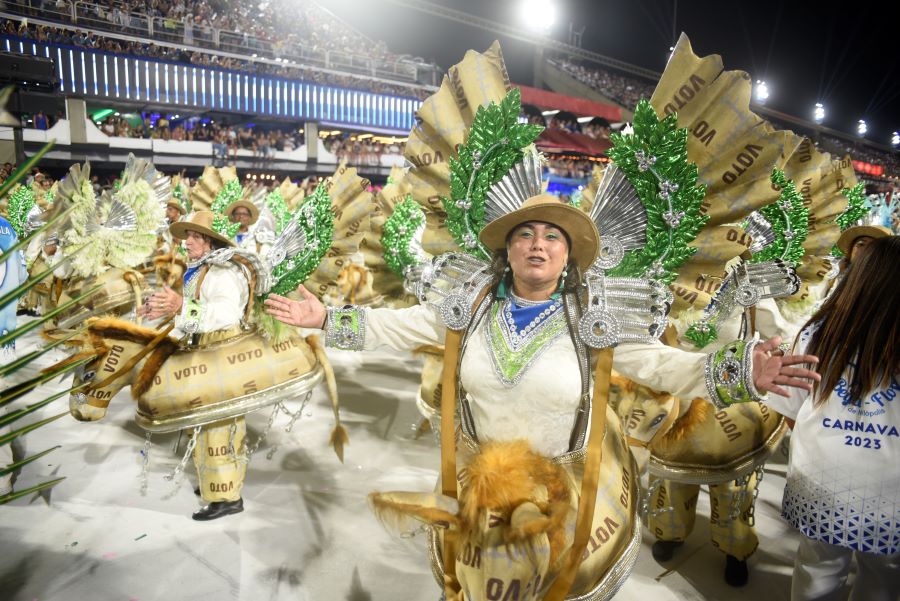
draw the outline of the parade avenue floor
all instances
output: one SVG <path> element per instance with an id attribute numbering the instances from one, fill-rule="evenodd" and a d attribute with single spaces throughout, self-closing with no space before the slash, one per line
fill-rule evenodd
<path id="1" fill-rule="evenodd" d="M 343 421 L 351 438 L 341 465 L 327 441 L 334 421 L 324 386 L 318 388 L 292 429 L 286 433 L 287 417 L 280 415 L 265 442 L 252 458 L 243 493 L 245 512 L 209 522 L 194 522 L 189 515 L 198 508 L 193 465 L 188 462 L 187 476 L 173 492 L 173 482 L 164 478 L 179 462 L 187 439 L 174 434 L 153 436 L 147 494 L 141 495 L 143 432 L 133 421 L 134 406 L 127 388 L 114 399 L 103 422 L 82 424 L 67 416 L 25 436 L 26 451 L 31 454 L 59 444 L 61 448 L 25 468 L 15 488 L 62 476 L 67 478 L 48 493 L 24 498 L 0 508 L 0 597 L 5 601 L 223 601 L 232 599 L 246 601 L 437 601 L 441 596 L 430 570 L 423 535 L 404 539 L 384 529 L 369 510 L 365 497 L 371 490 L 433 490 L 440 458 L 433 434 L 415 437 L 420 418 L 415 402 L 421 361 L 406 354 L 329 352 L 337 375 Z M 779 517 L 786 458 L 781 451 L 767 467 L 756 510 L 760 547 L 749 561 L 751 571 L 748 586 L 732 590 L 723 582 L 724 556 L 708 542 L 708 494 L 701 492 L 696 531 L 670 562 L 662 566 L 651 557 L 652 536 L 644 529 L 644 543 L 634 571 L 615 599 L 627 600 L 744 599 L 787 600 L 798 535 Z M 270 413 L 267 409 L 248 416 L 250 444 L 266 426 Z M 68 380 L 43 387 L 33 402 L 67 386 Z M 44 418 L 66 410 L 68 400 L 59 400 L 43 411 Z M 18 344 L 20 355 L 36 347 L 36 335 Z M 42 358 L 37 367 L 49 366 L 51 358 Z M 34 372 L 16 374 L 15 382 Z"/>

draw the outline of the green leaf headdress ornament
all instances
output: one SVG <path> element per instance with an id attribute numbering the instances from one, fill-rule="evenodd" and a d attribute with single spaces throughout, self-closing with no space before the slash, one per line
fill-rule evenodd
<path id="1" fill-rule="evenodd" d="M 450 158 L 450 188 L 451 198 L 442 199 L 447 215 L 447 226 L 454 239 L 464 251 L 484 261 L 490 260 L 490 252 L 478 241 L 478 235 L 486 223 L 507 212 L 517 209 L 526 198 L 521 193 L 508 198 L 496 194 L 492 195 L 493 207 L 488 206 L 488 198 L 494 186 L 525 156 L 525 149 L 532 144 L 542 130 L 541 126 L 518 123 L 518 119 L 521 108 L 521 94 L 519 88 L 513 88 L 500 103 L 492 103 L 478 108 L 465 144 L 460 145 L 457 158 Z M 536 191 L 530 190 L 532 196 L 541 192 L 539 187 Z M 540 182 L 540 173 L 538 169 L 538 186 Z"/>
<path id="2" fill-rule="evenodd" d="M 839 215 L 835 219 L 842 233 L 851 227 L 858 225 L 867 217 L 871 209 L 871 206 L 865 196 L 864 185 L 861 181 L 852 188 L 843 188 L 842 193 L 847 199 L 848 203 L 847 208 Z M 832 256 L 839 258 L 845 256 L 835 243 L 831 252 Z"/>
<path id="3" fill-rule="evenodd" d="M 232 179 L 225 183 L 223 187 L 217 194 L 211 206 L 211 210 L 215 215 L 213 221 L 212 227 L 216 232 L 229 238 L 234 239 L 240 227 L 240 223 L 231 223 L 228 217 L 224 214 L 225 210 L 231 203 L 240 199 L 244 195 L 244 190 L 238 179 Z"/>

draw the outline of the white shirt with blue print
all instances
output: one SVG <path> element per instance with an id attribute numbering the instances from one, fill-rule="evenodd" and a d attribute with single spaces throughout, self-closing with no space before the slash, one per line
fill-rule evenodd
<path id="1" fill-rule="evenodd" d="M 852 365 L 845 372 L 826 403 L 814 408 L 812 395 L 802 390 L 792 389 L 790 399 L 772 395 L 767 403 L 771 408 L 797 421 L 791 436 L 790 461 L 781 512 L 789 523 L 811 539 L 859 551 L 883 555 L 900 553 L 900 375 L 896 374 L 858 399 L 852 398 L 848 388 Z M 804 330 L 800 335 L 796 353 L 804 354 L 813 330 Z"/>

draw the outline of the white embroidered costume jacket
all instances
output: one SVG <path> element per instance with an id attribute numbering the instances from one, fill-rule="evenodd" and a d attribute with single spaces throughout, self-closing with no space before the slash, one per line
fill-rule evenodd
<path id="1" fill-rule="evenodd" d="M 581 397 L 581 375 L 575 347 L 565 326 L 546 341 L 511 383 L 498 367 L 488 332 L 492 315 L 490 311 L 472 333 L 462 356 L 460 379 L 471 408 L 479 441 L 527 439 L 535 450 L 551 457 L 559 456 L 567 451 Z M 614 351 L 614 369 L 639 383 L 686 398 L 707 397 L 704 380 L 705 354 L 685 352 L 667 347 L 660 343 L 648 344 L 619 344 Z M 444 343 L 446 329 L 441 319 L 429 305 L 418 305 L 405 309 L 366 309 L 366 330 L 363 349 L 385 346 L 398 350 L 411 350 L 422 345 L 439 345 Z"/>

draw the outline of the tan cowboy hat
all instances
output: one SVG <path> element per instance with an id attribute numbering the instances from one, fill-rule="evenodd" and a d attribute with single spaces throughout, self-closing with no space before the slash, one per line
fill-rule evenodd
<path id="1" fill-rule="evenodd" d="M 230 219 L 232 218 L 232 214 L 234 210 L 240 207 L 246 208 L 250 213 L 250 225 L 255 224 L 259 217 L 259 210 L 252 201 L 240 199 L 233 202 L 226 207 L 223 214 Z"/>
<path id="2" fill-rule="evenodd" d="M 891 236 L 892 232 L 886 227 L 875 225 L 860 225 L 858 226 L 853 226 L 842 232 L 836 244 L 837 247 L 843 252 L 845 256 L 849 257 L 851 248 L 856 240 L 861 237 L 869 237 L 876 239 Z"/>
<path id="3" fill-rule="evenodd" d="M 181 215 L 186 215 L 186 210 L 177 199 L 173 198 L 168 200 L 166 204 L 167 207 L 172 207 L 177 209 Z"/>
<path id="4" fill-rule="evenodd" d="M 491 222 L 484 227 L 479 235 L 479 240 L 489 249 L 496 252 L 505 249 L 509 233 L 520 224 L 533 221 L 549 223 L 561 229 L 568 236 L 570 244 L 569 252 L 570 256 L 582 270 L 588 269 L 599 254 L 599 234 L 593 222 L 584 211 L 562 202 L 555 196 L 548 194 L 542 194 L 527 199 L 520 208 Z"/>
<path id="5" fill-rule="evenodd" d="M 214 213 L 210 211 L 202 210 L 193 213 L 184 220 L 176 222 L 170 225 L 169 230 L 174 237 L 186 240 L 188 231 L 194 231 L 224 243 L 228 246 L 232 247 L 236 245 L 232 240 L 212 229 Z"/>

